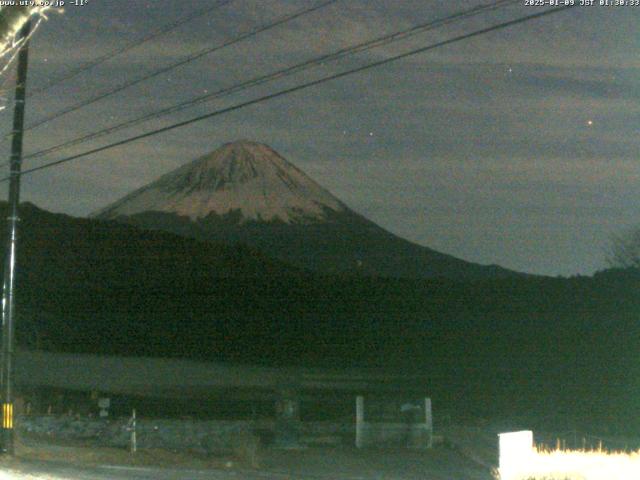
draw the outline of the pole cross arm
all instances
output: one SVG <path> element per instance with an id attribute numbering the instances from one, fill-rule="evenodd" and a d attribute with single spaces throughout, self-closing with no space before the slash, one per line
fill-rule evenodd
<path id="1" fill-rule="evenodd" d="M 18 38 L 20 31 L 33 14 L 40 12 L 43 7 L 27 6 L 5 6 L 0 8 L 0 55 L 2 55 L 8 50 L 14 47 L 19 38 Z"/>

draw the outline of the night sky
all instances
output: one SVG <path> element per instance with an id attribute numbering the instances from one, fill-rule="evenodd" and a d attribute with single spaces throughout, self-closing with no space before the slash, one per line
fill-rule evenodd
<path id="1" fill-rule="evenodd" d="M 576 8 L 445 47 L 121 147 L 24 177 L 22 198 L 49 210 L 84 216 L 174 168 L 231 141 L 243 138 L 267 143 L 358 212 L 402 237 L 463 259 L 548 275 L 590 274 L 605 267 L 605 250 L 611 236 L 640 223 L 640 7 L 592 7 Z M 26 154 L 226 86 L 375 37 L 483 3 L 479 1 L 369 0 L 339 0 L 334 4 L 215 53 L 28 132 L 24 140 Z M 294 11 L 320 2 L 303 0 L 236 0 L 35 97 L 28 103 L 27 124 L 106 90 Z M 37 89 L 78 66 L 148 34 L 155 29 L 212 4 L 212 0 L 155 1 L 91 0 L 84 7 L 68 6 L 63 14 L 52 12 L 33 37 L 28 87 Z M 335 62 L 48 156 L 25 162 L 27 168 L 284 88 L 542 9 L 522 3 Z M 2 133 L 9 132 L 11 108 L 0 112 Z M 5 95 L 10 100 L 13 71 L 8 74 Z M 1 146 L 8 158 L 7 141 Z M 6 198 L 6 182 L 0 192 Z"/>

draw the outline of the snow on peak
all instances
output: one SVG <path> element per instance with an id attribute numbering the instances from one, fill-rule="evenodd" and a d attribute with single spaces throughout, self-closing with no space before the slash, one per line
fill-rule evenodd
<path id="1" fill-rule="evenodd" d="M 164 212 L 187 216 L 194 221 L 212 214 L 223 215 L 236 211 L 240 211 L 242 223 L 249 220 L 266 221 L 279 220 L 288 223 L 305 223 L 311 221 L 322 221 L 329 211 L 339 212 L 348 209 L 344 204 L 268 146 L 246 140 L 226 144 L 214 151 L 161 177 L 157 180 L 135 191 L 97 213 L 97 217 L 112 218 L 120 216 L 129 216 L 145 212 Z"/>

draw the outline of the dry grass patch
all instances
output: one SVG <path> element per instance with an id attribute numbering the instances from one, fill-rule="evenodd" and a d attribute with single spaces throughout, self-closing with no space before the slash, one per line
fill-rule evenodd
<path id="1" fill-rule="evenodd" d="M 640 479 L 640 451 L 628 453 L 620 452 L 593 451 L 571 450 L 572 451 L 536 449 L 531 454 L 522 458 L 517 468 L 509 472 L 496 472 L 496 478 L 502 480 L 629 480 Z"/>

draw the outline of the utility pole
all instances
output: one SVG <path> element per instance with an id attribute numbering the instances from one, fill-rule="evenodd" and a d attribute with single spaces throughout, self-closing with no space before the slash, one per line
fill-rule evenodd
<path id="1" fill-rule="evenodd" d="M 12 147 L 10 161 L 10 179 L 8 201 L 7 234 L 3 283 L 2 314 L 1 375 L 0 379 L 2 398 L 2 437 L 1 452 L 10 455 L 14 455 L 14 411 L 13 388 L 13 360 L 15 329 L 14 322 L 15 304 L 14 297 L 18 214 L 18 208 L 20 197 L 20 187 L 25 108 L 28 55 L 28 40 L 31 30 L 31 20 L 28 20 L 21 28 L 18 39 L 24 40 L 19 52 L 15 93 L 15 103 L 12 136 Z"/>

